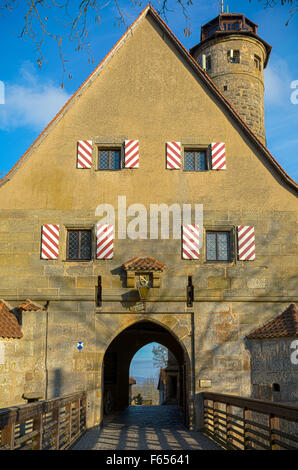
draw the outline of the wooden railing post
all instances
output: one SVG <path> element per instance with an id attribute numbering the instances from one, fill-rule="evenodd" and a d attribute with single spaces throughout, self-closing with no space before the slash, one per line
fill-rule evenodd
<path id="1" fill-rule="evenodd" d="M 270 415 L 269 419 L 270 439 L 270 444 L 271 450 L 280 450 L 280 446 L 274 442 L 278 437 L 278 435 L 274 433 L 274 430 L 280 430 L 280 420 L 279 418 L 274 416 L 275 415 Z"/>
<path id="2" fill-rule="evenodd" d="M 229 447 L 233 447 L 234 443 L 233 438 L 233 427 L 232 418 L 231 416 L 227 416 L 227 442 Z M 226 406 L 226 412 L 228 415 L 232 415 L 232 411 L 233 411 L 232 405 L 228 404 Z"/>
<path id="3" fill-rule="evenodd" d="M 247 420 L 251 420 L 252 414 L 250 410 L 245 407 L 243 410 L 243 419 L 244 433 L 243 431 L 244 437 L 244 450 L 250 447 L 248 437 L 249 437 L 249 433 L 250 427 L 248 422 L 247 424 Z"/>
<path id="4" fill-rule="evenodd" d="M 8 422 L 2 430 L 1 433 L 1 446 L 4 446 L 10 450 L 14 450 L 15 436 L 15 429 L 16 413 L 11 413 L 10 411 Z"/>
<path id="5" fill-rule="evenodd" d="M 32 446 L 32 450 L 42 450 L 43 444 L 43 414 L 41 411 L 33 420 L 33 431 L 38 431 L 38 435 L 34 437 L 34 440 Z"/>
<path id="6" fill-rule="evenodd" d="M 56 423 L 54 427 L 54 449 L 59 450 L 59 446 L 60 428 L 60 409 L 58 405 L 53 411 L 52 414 L 52 419 L 57 422 Z"/>
<path id="7" fill-rule="evenodd" d="M 67 438 L 67 442 L 69 442 L 71 441 L 72 425 L 72 417 L 71 415 L 72 405 L 73 404 L 69 403 L 65 406 L 65 411 L 68 416 L 66 422 L 65 426 L 65 430 Z"/>
<path id="8" fill-rule="evenodd" d="M 213 404 L 213 414 L 214 430 L 214 434 L 216 437 L 219 433 L 218 432 L 218 411 L 219 403 L 218 403 L 214 401 Z"/>

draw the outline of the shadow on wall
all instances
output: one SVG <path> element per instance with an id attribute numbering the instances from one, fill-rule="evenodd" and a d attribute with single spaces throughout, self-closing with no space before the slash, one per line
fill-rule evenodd
<path id="1" fill-rule="evenodd" d="M 63 376 L 62 369 L 60 368 L 58 368 L 54 370 L 53 385 L 53 397 L 58 397 L 62 395 L 63 380 Z"/>

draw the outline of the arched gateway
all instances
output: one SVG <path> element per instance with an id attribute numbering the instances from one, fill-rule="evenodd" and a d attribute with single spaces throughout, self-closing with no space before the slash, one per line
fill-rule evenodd
<path id="1" fill-rule="evenodd" d="M 137 351 L 147 344 L 154 342 L 161 344 L 170 350 L 177 360 L 179 372 L 178 377 L 178 403 L 182 410 L 185 424 L 189 425 L 189 410 L 190 382 L 188 378 L 190 371 L 188 354 L 184 347 L 176 336 L 165 327 L 158 323 L 147 320 L 141 320 L 126 328 L 114 338 L 106 350 L 103 361 L 103 415 L 107 415 L 115 411 L 121 410 L 129 405 L 129 369 L 131 361 Z"/>

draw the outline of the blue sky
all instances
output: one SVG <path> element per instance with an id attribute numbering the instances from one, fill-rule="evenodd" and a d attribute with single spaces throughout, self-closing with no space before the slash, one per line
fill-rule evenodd
<path id="1" fill-rule="evenodd" d="M 101 24 L 97 25 L 91 15 L 89 33 L 90 51 L 95 63 L 89 64 L 87 53 L 75 51 L 73 43 L 63 40 L 64 57 L 69 61 L 66 63 L 67 71 L 64 90 L 60 87 L 63 79 L 56 43 L 50 39 L 45 42 L 44 53 L 46 61 L 41 69 L 37 65 L 37 56 L 31 41 L 18 39 L 23 23 L 24 12 L 21 5 L 26 2 L 20 2 L 21 6 L 12 14 L 0 15 L 1 59 L 0 80 L 5 84 L 5 104 L 0 104 L 0 172 L 2 176 L 7 173 L 68 99 L 77 89 L 125 32 L 125 28 L 116 24 L 117 13 L 112 3 L 101 11 Z M 298 180 L 297 150 L 298 138 L 298 104 L 291 103 L 291 83 L 298 79 L 298 54 L 297 47 L 298 15 L 292 19 L 289 26 L 285 26 L 288 16 L 288 7 L 264 8 L 264 2 L 244 0 L 240 1 L 228 0 L 229 12 L 242 12 L 259 25 L 259 34 L 273 46 L 271 58 L 265 73 L 265 99 L 267 146 L 277 160 L 293 179 Z M 218 0 L 193 0 L 194 5 L 189 7 L 188 13 L 191 18 L 192 35 L 188 38 L 184 37 L 185 20 L 180 8 L 175 0 L 169 0 L 169 7 L 172 11 L 167 15 L 167 23 L 182 43 L 188 49 L 199 42 L 200 34 L 200 26 L 218 14 Z M 121 0 L 119 4 L 126 15 L 127 27 L 131 24 L 146 5 L 134 6 L 128 1 Z M 152 1 L 153 6 L 158 9 L 158 1 Z M 68 79 L 68 74 L 72 74 L 72 79 Z"/>
<path id="2" fill-rule="evenodd" d="M 159 375 L 159 369 L 153 366 L 153 360 L 152 349 L 155 344 L 156 347 L 158 343 L 150 343 L 142 348 L 136 353 L 131 362 L 129 375 L 134 378 L 143 377 L 147 378 L 156 377 L 156 379 Z"/>

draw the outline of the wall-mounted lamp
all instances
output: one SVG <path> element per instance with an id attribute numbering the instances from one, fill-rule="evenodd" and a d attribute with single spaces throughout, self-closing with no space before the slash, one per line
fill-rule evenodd
<path id="1" fill-rule="evenodd" d="M 137 286 L 138 292 L 139 292 L 140 300 L 143 301 L 147 300 L 149 293 L 150 289 L 149 284 L 149 279 L 146 277 L 141 275 L 139 279 L 139 282 Z"/>

